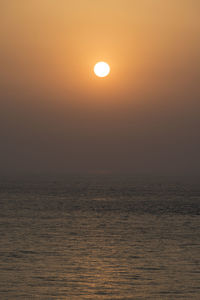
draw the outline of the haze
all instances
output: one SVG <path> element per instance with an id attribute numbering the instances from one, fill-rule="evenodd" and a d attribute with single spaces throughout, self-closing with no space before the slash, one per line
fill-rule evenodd
<path id="1" fill-rule="evenodd" d="M 14 172 L 69 172 L 102 173 L 122 172 L 162 174 L 179 174 L 198 173 L 200 166 L 200 116 L 200 55 L 200 2 L 196 0 L 137 0 L 103 0 L 99 1 L 83 0 L 56 1 L 50 0 L 13 0 L 7 1 L 1 0 L 0 5 L 0 125 L 0 157 L 1 173 Z M 93 67 L 97 61 L 108 61 L 112 71 L 110 75 L 102 81 L 93 74 Z"/>

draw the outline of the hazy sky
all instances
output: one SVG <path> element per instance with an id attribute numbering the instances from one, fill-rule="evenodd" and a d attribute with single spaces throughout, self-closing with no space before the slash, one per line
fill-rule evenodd
<path id="1" fill-rule="evenodd" d="M 160 173 L 164 174 L 191 173 L 200 171 L 200 0 L 106 0 L 0 0 L 0 173 L 19 172 L 105 172 Z M 93 73 L 93 65 L 100 60 L 107 61 L 112 69 L 108 78 L 98 79 Z"/>

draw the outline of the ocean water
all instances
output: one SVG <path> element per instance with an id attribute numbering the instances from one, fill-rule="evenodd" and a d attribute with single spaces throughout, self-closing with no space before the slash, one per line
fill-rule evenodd
<path id="1" fill-rule="evenodd" d="M 159 177 L 155 178 L 127 176 L 113 176 L 105 175 L 77 176 L 60 176 L 52 178 L 38 177 L 14 180 L 0 179 L 0 299 L 93 299 L 200 299 L 200 188 L 199 181 L 194 182 L 187 179 Z"/>

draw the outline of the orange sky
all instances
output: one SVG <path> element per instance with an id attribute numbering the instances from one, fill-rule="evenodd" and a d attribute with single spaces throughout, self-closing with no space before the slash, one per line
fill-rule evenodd
<path id="1" fill-rule="evenodd" d="M 47 106 L 49 110 L 56 111 L 57 117 L 62 124 L 58 125 L 61 131 L 69 125 L 63 114 L 65 110 L 77 120 L 77 124 L 81 125 L 84 112 L 89 133 L 94 134 L 91 129 L 94 118 L 100 119 L 95 128 L 104 131 L 108 125 L 104 125 L 100 120 L 110 118 L 115 135 L 126 118 L 131 120 L 135 117 L 137 128 L 141 127 L 139 116 L 143 115 L 146 128 L 145 137 L 149 134 L 149 126 L 146 116 L 148 109 L 157 111 L 157 117 L 163 110 L 175 112 L 181 104 L 183 111 L 187 112 L 189 106 L 192 111 L 196 111 L 198 107 L 200 64 L 199 54 L 200 50 L 200 2 L 196 0 L 103 0 L 99 1 L 85 0 L 70 0 L 66 1 L 44 0 L 2 0 L 0 6 L 0 41 L 1 47 L 0 58 L 1 98 L 5 100 L 2 104 L 2 114 L 6 115 L 6 102 L 12 103 L 18 111 L 21 106 L 21 114 L 26 118 L 33 110 L 37 111 L 39 123 L 46 118 L 50 121 L 52 114 L 45 115 L 42 105 Z M 102 80 L 93 75 L 93 65 L 100 60 L 107 61 L 111 67 L 111 75 Z M 131 136 L 131 128 L 122 129 L 121 136 Z M 123 142 L 129 147 L 129 137 Z M 167 127 L 159 120 L 161 129 Z M 17 124 L 16 112 L 14 109 L 13 114 Z M 114 141 L 109 147 L 114 149 Z M 139 129 L 136 135 L 142 135 Z M 182 126 L 184 132 L 186 123 Z M 75 133 L 72 125 L 72 135 Z M 31 130 L 35 130 L 32 123 Z M 9 120 L 9 115 L 4 119 Z M 109 107 L 109 113 L 105 112 Z"/>
<path id="2" fill-rule="evenodd" d="M 20 81 L 26 81 L 26 85 L 30 84 L 29 80 L 34 84 L 46 85 L 50 88 L 49 83 L 58 92 L 70 85 L 70 90 L 91 90 L 96 89 L 96 81 L 92 73 L 93 66 L 98 59 L 108 61 L 112 69 L 112 77 L 109 84 L 112 90 L 137 87 L 142 84 L 142 90 L 151 80 L 148 74 L 154 72 L 160 73 L 160 69 L 168 67 L 169 61 L 173 60 L 173 64 L 185 64 L 196 64 L 195 60 L 199 55 L 199 50 L 200 23 L 199 19 L 200 5 L 199 1 L 173 0 L 166 1 L 158 0 L 151 1 L 147 0 L 139 1 L 127 0 L 123 1 L 109 0 L 100 1 L 82 0 L 77 1 L 21 0 L 3 1 L 1 12 L 1 36 L 3 67 L 9 82 L 18 81 L 20 72 Z"/>

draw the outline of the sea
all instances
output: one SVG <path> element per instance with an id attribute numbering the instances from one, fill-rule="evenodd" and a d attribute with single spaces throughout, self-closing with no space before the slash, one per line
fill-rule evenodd
<path id="1" fill-rule="evenodd" d="M 27 299 L 57 300 L 72 299 L 116 299 L 130 300 L 139 299 L 188 299 L 200 300 L 200 180 L 194 180 L 189 177 L 144 176 L 100 174 L 78 175 L 41 176 L 37 175 L 9 179 L 5 176 L 0 179 L 0 299 Z"/>

